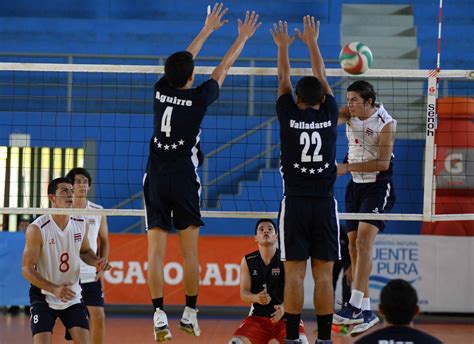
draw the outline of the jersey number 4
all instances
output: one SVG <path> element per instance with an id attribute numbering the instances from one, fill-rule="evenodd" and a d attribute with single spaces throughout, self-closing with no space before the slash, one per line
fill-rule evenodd
<path id="1" fill-rule="evenodd" d="M 300 145 L 304 145 L 303 146 L 301 157 L 301 162 L 321 162 L 323 159 L 322 155 L 318 155 L 322 147 L 322 139 L 319 133 L 315 131 L 311 133 L 311 138 L 308 132 L 302 132 L 300 135 Z M 314 149 L 313 156 L 307 155 L 311 145 L 317 145 Z"/>
<path id="2" fill-rule="evenodd" d="M 169 106 L 167 106 L 163 114 L 161 124 L 161 131 L 165 133 L 166 135 L 166 137 L 170 137 L 171 133 L 171 117 L 172 115 L 173 107 Z"/>

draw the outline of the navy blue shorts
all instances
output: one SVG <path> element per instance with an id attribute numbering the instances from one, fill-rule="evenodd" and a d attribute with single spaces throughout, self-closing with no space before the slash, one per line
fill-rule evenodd
<path id="1" fill-rule="evenodd" d="M 104 300 L 102 288 L 102 284 L 98 280 L 93 282 L 83 283 L 80 284 L 82 289 L 82 300 L 85 305 L 88 306 L 104 307 Z"/>
<path id="2" fill-rule="evenodd" d="M 191 225 L 200 227 L 204 225 L 201 219 L 200 208 L 200 190 L 201 186 L 195 173 L 180 174 L 173 174 L 154 176 L 146 175 L 144 181 L 144 194 L 146 211 L 147 229 L 155 227 L 170 231 L 174 227 L 179 230 L 185 229 Z"/>
<path id="3" fill-rule="evenodd" d="M 395 195 L 393 185 L 390 180 L 383 180 L 370 183 L 355 183 L 351 180 L 346 187 L 345 202 L 345 209 L 347 213 L 385 213 L 390 211 L 393 207 L 395 200 Z M 366 220 L 361 221 L 376 226 L 380 232 L 383 232 L 385 225 L 385 221 L 377 220 Z M 346 220 L 347 232 L 358 230 L 359 221 L 355 220 Z"/>
<path id="4" fill-rule="evenodd" d="M 337 201 L 333 198 L 317 198 L 305 197 L 285 196 L 281 202 L 279 217 L 279 235 L 281 256 L 281 260 L 307 260 L 309 257 L 326 261 L 332 261 L 340 259 L 341 252 L 339 238 L 340 240 L 337 206 Z"/>
<path id="5" fill-rule="evenodd" d="M 30 320 L 31 330 L 33 335 L 44 332 L 52 332 L 57 318 L 60 318 L 64 326 L 68 329 L 75 327 L 83 328 L 88 330 L 89 328 L 88 317 L 86 308 L 83 303 L 78 303 L 62 310 L 57 310 L 50 308 L 39 288 L 31 287 L 30 290 L 30 301 L 31 305 L 30 310 L 31 315 Z"/>

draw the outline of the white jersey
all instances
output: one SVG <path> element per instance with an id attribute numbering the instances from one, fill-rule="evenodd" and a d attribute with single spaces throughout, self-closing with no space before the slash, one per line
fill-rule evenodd
<path id="1" fill-rule="evenodd" d="M 376 159 L 378 158 L 380 132 L 388 124 L 393 122 L 393 132 L 396 132 L 396 120 L 392 118 L 390 114 L 385 110 L 382 104 L 378 104 L 376 112 L 370 117 L 362 121 L 357 117 L 351 117 L 346 124 L 346 133 L 349 145 L 348 158 L 348 163 L 358 163 Z M 351 172 L 354 183 L 371 183 L 376 181 L 377 176 L 380 172 Z"/>
<path id="2" fill-rule="evenodd" d="M 66 302 L 63 302 L 51 293 L 41 289 L 50 308 L 59 310 L 64 309 L 81 302 L 81 288 L 79 284 L 80 262 L 80 249 L 86 232 L 85 219 L 79 216 L 71 216 L 66 227 L 62 231 L 54 221 L 51 215 L 42 215 L 32 223 L 40 228 L 42 239 L 42 245 L 39 260 L 36 268 L 43 278 L 55 284 L 61 284 L 67 282 L 73 283 L 70 287 L 75 293 L 75 298 Z"/>
<path id="3" fill-rule="evenodd" d="M 88 239 L 91 250 L 96 254 L 98 249 L 97 240 L 101 223 L 102 217 L 101 215 L 86 215 L 88 216 L 83 216 L 86 220 L 88 224 Z M 96 267 L 87 264 L 81 260 L 80 269 L 80 277 L 81 283 L 85 283 L 94 282 L 96 279 Z M 88 201 L 86 208 L 89 209 L 103 209 L 103 207 L 92 202 Z"/>

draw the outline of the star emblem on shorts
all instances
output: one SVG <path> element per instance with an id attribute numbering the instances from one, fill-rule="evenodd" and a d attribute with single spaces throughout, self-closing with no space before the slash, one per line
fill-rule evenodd
<path id="1" fill-rule="evenodd" d="M 318 168 L 318 173 L 322 173 L 324 169 L 322 168 Z"/>
<path id="2" fill-rule="evenodd" d="M 181 147 L 182 144 L 183 146 L 185 141 L 181 139 L 181 140 L 178 141 L 178 143 Z"/>
<path id="3" fill-rule="evenodd" d="M 327 163 L 324 165 L 326 169 L 327 168 L 329 167 L 329 163 Z"/>
<path id="4" fill-rule="evenodd" d="M 299 169 L 299 165 L 300 166 L 298 163 L 294 163 L 293 167 L 294 165 L 294 168 Z"/>
<path id="5" fill-rule="evenodd" d="M 172 149 L 176 149 L 177 148 L 177 144 L 174 143 L 171 145 Z"/>
<path id="6" fill-rule="evenodd" d="M 315 174 L 315 169 L 311 168 L 309 171 L 310 174 Z"/>
<path id="7" fill-rule="evenodd" d="M 302 173 L 306 173 L 307 169 L 308 168 L 302 167 L 301 170 Z"/>
<path id="8" fill-rule="evenodd" d="M 162 148 L 162 144 L 159 142 L 158 141 L 157 146 L 159 149 Z"/>
<path id="9" fill-rule="evenodd" d="M 157 143 L 158 141 L 158 140 L 155 136 L 154 138 L 154 143 Z"/>
<path id="10" fill-rule="evenodd" d="M 165 143 L 164 148 L 165 150 L 169 150 L 169 148 L 170 146 L 166 144 Z"/>

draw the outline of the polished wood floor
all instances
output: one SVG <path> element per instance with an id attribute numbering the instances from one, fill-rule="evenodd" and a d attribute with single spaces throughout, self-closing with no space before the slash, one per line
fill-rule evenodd
<path id="1" fill-rule="evenodd" d="M 232 316 L 212 317 L 200 316 L 200 323 L 202 333 L 201 337 L 191 337 L 177 329 L 178 317 L 170 317 L 170 325 L 174 339 L 169 343 L 178 344 L 185 343 L 202 344 L 227 343 L 240 323 L 241 318 Z M 120 315 L 112 314 L 107 316 L 107 332 L 106 343 L 131 343 L 154 343 L 151 327 L 151 316 L 139 315 Z M 437 337 L 445 343 L 460 344 L 474 344 L 474 325 L 472 321 L 463 321 L 463 323 L 441 322 L 431 319 L 429 323 L 418 323 L 414 326 Z M 29 317 L 23 314 L 16 315 L 16 316 L 0 314 L 0 343 L 31 343 L 32 341 L 29 325 Z M 72 343 L 64 340 L 64 329 L 58 320 L 53 337 L 53 343 Z M 315 327 L 315 322 L 306 320 L 305 323 L 310 343 L 314 343 L 315 335 L 312 331 Z M 334 344 L 348 344 L 353 342 L 352 337 L 333 335 Z"/>

